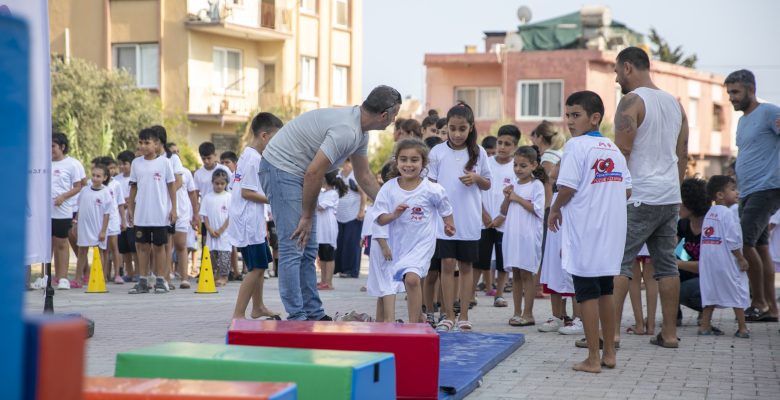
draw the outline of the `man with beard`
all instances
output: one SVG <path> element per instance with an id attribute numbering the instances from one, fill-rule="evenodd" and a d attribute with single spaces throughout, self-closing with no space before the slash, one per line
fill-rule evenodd
<path id="1" fill-rule="evenodd" d="M 739 151 L 735 166 L 739 196 L 739 212 L 744 244 L 743 251 L 749 265 L 748 274 L 752 295 L 751 306 L 746 310 L 746 320 L 750 322 L 778 322 L 778 308 L 775 300 L 774 269 L 768 246 L 768 220 L 780 207 L 780 106 L 768 103 L 758 103 L 756 96 L 756 85 L 753 73 L 744 69 L 730 73 L 725 81 L 727 92 L 734 109 L 744 113 L 738 122 L 736 141 Z"/>

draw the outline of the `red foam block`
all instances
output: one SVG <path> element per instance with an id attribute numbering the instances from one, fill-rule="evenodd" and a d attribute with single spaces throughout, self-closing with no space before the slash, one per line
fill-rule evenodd
<path id="1" fill-rule="evenodd" d="M 84 395 L 83 400 L 251 400 L 291 400 L 296 398 L 296 385 L 292 383 L 245 382 L 191 380 L 119 378 L 108 377 L 87 377 L 84 383 Z"/>
<path id="2" fill-rule="evenodd" d="M 228 344 L 278 347 L 383 352 L 394 353 L 396 363 L 396 381 L 398 398 L 413 399 L 438 399 L 439 349 L 439 336 L 428 324 L 369 323 L 353 322 L 340 322 L 255 320 L 235 319 L 230 325 L 228 333 Z"/>
<path id="3" fill-rule="evenodd" d="M 87 324 L 85 320 L 79 317 L 39 315 L 25 317 L 26 330 L 25 389 L 25 399 L 32 400 L 46 400 L 79 399 L 81 395 L 85 361 L 85 353 L 87 330 Z"/>

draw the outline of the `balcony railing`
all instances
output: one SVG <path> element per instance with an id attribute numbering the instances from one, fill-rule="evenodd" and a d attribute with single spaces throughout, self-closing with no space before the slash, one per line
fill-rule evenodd
<path id="1" fill-rule="evenodd" d="M 186 24 L 192 29 L 231 36 L 261 40 L 285 40 L 291 38 L 290 29 L 291 13 L 284 0 L 245 0 L 238 5 L 229 0 L 215 0 L 210 4 L 208 0 L 188 0 L 188 18 Z"/>

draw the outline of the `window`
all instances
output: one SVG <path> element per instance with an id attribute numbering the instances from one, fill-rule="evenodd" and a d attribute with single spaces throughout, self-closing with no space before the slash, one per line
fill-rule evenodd
<path id="1" fill-rule="evenodd" d="M 721 106 L 717 104 L 713 104 L 713 109 L 712 124 L 713 122 L 712 131 L 715 132 L 721 132 L 723 115 L 723 111 Z"/>
<path id="2" fill-rule="evenodd" d="M 332 103 L 335 105 L 348 105 L 349 71 L 348 67 L 339 66 L 333 65 L 333 86 Z"/>
<path id="3" fill-rule="evenodd" d="M 500 119 L 501 113 L 501 98 L 500 89 L 496 87 L 482 87 L 478 88 L 455 88 L 455 101 L 463 101 L 473 108 L 477 120 L 496 120 Z"/>
<path id="4" fill-rule="evenodd" d="M 687 117 L 690 128 L 698 128 L 698 110 L 699 100 L 696 98 L 689 98 L 689 106 L 687 112 Z"/>
<path id="5" fill-rule="evenodd" d="M 220 93 L 229 92 L 240 93 L 242 90 L 242 67 L 241 52 L 237 50 L 226 49 L 222 48 L 213 48 L 213 80 L 212 84 L 213 90 Z"/>
<path id="6" fill-rule="evenodd" d="M 349 27 L 349 0 L 334 0 L 334 24 L 338 26 L 345 27 Z"/>
<path id="7" fill-rule="evenodd" d="M 517 86 L 516 119 L 539 119 L 543 118 L 556 119 L 562 119 L 563 81 L 559 80 L 551 80 L 547 81 L 518 81 Z"/>
<path id="8" fill-rule="evenodd" d="M 300 0 L 300 10 L 305 13 L 317 15 L 317 0 Z"/>
<path id="9" fill-rule="evenodd" d="M 303 56 L 301 59 L 300 97 L 311 99 L 316 98 L 316 96 L 317 58 Z"/>
<path id="10" fill-rule="evenodd" d="M 155 89 L 159 88 L 159 46 L 156 42 L 152 44 L 118 44 L 113 46 L 113 68 L 126 70 L 134 79 L 136 84 L 139 88 L 150 88 Z"/>
<path id="11" fill-rule="evenodd" d="M 276 65 L 272 63 L 261 63 L 259 70 L 260 76 L 259 82 L 260 82 L 261 93 L 276 93 Z"/>

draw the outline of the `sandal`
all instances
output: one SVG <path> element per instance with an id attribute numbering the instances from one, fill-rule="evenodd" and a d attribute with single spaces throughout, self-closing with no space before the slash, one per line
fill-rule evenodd
<path id="1" fill-rule="evenodd" d="M 742 332 L 737 331 L 734 335 L 736 338 L 747 339 L 751 338 L 749 332 Z"/>
<path id="2" fill-rule="evenodd" d="M 719 336 L 724 335 L 722 331 L 718 329 L 718 330 L 717 330 L 713 328 L 703 331 L 701 331 L 701 330 L 697 332 L 697 335 L 702 336 Z"/>
<path id="3" fill-rule="evenodd" d="M 575 347 L 582 348 L 587 348 L 587 342 L 586 338 L 582 338 L 576 341 L 575 342 Z M 604 343 L 602 338 L 599 338 L 599 350 L 603 350 Z M 620 349 L 620 341 L 615 341 L 615 350 Z"/>
<path id="4" fill-rule="evenodd" d="M 663 338 L 661 332 L 654 337 L 650 339 L 650 344 L 665 348 L 677 348 L 679 347 L 679 343 L 669 343 L 665 342 Z M 678 342 L 681 338 L 677 338 Z"/>
<path id="5" fill-rule="evenodd" d="M 526 326 L 531 326 L 535 325 L 535 321 L 533 320 L 529 320 L 522 317 L 517 316 L 513 316 L 509 321 L 509 325 L 513 326 L 517 326 L 521 327 Z"/>
<path id="6" fill-rule="evenodd" d="M 447 319 L 443 319 L 437 324 L 436 328 L 435 328 L 437 332 L 447 332 L 451 331 L 454 325 L 453 321 Z"/>
<path id="7" fill-rule="evenodd" d="M 496 307 L 507 307 L 508 305 L 507 301 L 502 297 L 498 296 L 500 297 L 495 297 L 493 306 Z"/>
<path id="8" fill-rule="evenodd" d="M 472 324 L 468 321 L 459 320 L 457 323 L 457 327 L 459 331 L 466 332 L 471 332 L 473 328 Z"/>

